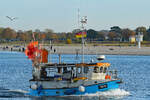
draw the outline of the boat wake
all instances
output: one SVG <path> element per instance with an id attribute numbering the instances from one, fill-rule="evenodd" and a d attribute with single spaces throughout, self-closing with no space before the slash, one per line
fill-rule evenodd
<path id="1" fill-rule="evenodd" d="M 12 98 L 16 97 L 14 98 L 19 97 L 25 97 L 26 95 L 25 94 L 29 92 L 22 90 L 18 89 L 14 90 L 6 89 L 2 88 L 4 89 L 0 89 L 0 98 Z"/>
<path id="2" fill-rule="evenodd" d="M 131 94 L 129 92 L 122 89 L 115 89 L 113 90 L 102 92 L 98 92 L 94 94 L 86 94 L 86 96 L 105 96 L 109 97 L 116 96 L 127 96 Z"/>
<path id="3" fill-rule="evenodd" d="M 98 100 L 96 99 L 102 100 L 107 99 L 105 100 L 112 98 L 114 98 L 119 99 L 124 97 L 125 96 L 129 96 L 130 94 L 131 93 L 122 89 L 113 89 L 115 90 L 111 90 L 103 92 L 99 92 L 92 94 L 87 94 L 78 96 L 72 95 L 70 97 L 74 96 L 77 97 L 81 97 L 87 100 L 89 99 L 89 100 L 93 99 L 94 100 Z"/>

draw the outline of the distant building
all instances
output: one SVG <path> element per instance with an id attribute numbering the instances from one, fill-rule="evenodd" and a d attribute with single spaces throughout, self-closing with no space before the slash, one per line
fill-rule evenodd
<path id="1" fill-rule="evenodd" d="M 101 35 L 103 39 L 104 40 L 108 40 L 109 39 L 108 34 L 109 34 L 109 30 L 102 30 L 98 32 L 100 35 L 101 33 Z"/>
<path id="2" fill-rule="evenodd" d="M 136 42 L 136 37 L 134 36 L 130 36 L 129 38 L 129 42 L 134 43 Z"/>

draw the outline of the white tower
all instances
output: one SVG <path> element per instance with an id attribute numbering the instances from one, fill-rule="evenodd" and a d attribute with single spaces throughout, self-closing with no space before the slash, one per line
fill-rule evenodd
<path id="1" fill-rule="evenodd" d="M 138 48 L 141 48 L 141 43 L 143 40 L 143 33 L 142 32 L 138 32 L 138 35 L 136 35 L 136 40 L 138 43 Z"/>

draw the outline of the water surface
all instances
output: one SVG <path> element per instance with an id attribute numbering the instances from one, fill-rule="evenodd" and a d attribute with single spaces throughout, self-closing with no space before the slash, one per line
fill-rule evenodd
<path id="1" fill-rule="evenodd" d="M 145 56 L 115 55 L 106 55 L 106 60 L 103 61 L 111 63 L 111 69 L 117 69 L 118 71 L 118 76 L 122 78 L 124 83 L 120 85 L 120 89 L 112 91 L 102 93 L 92 94 L 87 94 L 86 96 L 82 96 L 76 97 L 78 96 L 72 97 L 74 96 L 64 97 L 42 97 L 36 98 L 38 97 L 25 97 L 24 98 L 23 93 L 29 90 L 29 81 L 27 80 L 31 79 L 32 75 L 32 64 L 30 60 L 26 57 L 24 53 L 16 52 L 2 52 L 1 50 L 0 55 L 0 99 L 4 99 L 4 100 L 8 99 L 15 100 L 78 100 L 76 99 L 83 100 L 149 100 L 150 98 L 150 76 L 149 78 L 150 72 L 150 56 Z M 72 63 L 73 62 L 81 62 L 81 59 L 80 59 L 74 55 L 62 55 L 62 62 Z M 91 59 L 94 59 L 95 61 L 96 55 L 85 55 L 85 61 L 90 63 Z M 58 59 L 58 55 L 56 54 L 51 56 L 55 59 L 53 59 L 52 62 L 60 62 L 56 59 Z"/>

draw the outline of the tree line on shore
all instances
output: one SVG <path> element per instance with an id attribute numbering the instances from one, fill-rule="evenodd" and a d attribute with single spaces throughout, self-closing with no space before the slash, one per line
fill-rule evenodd
<path id="1" fill-rule="evenodd" d="M 53 42 L 60 43 L 80 43 L 81 41 L 81 39 L 75 37 L 75 34 L 83 30 L 77 29 L 76 29 L 71 32 L 65 32 L 57 33 L 55 32 L 51 29 L 45 29 L 44 31 L 40 31 L 39 29 L 34 30 L 36 31 L 31 30 L 25 31 L 20 30 L 16 31 L 14 29 L 8 28 L 2 28 L 1 26 L 0 31 L 0 40 L 1 42 L 18 41 L 23 41 L 27 42 L 33 40 L 33 34 L 35 38 L 35 39 L 39 41 L 45 40 L 43 41 L 48 41 L 52 40 Z M 138 33 L 143 34 L 144 37 L 143 38 L 144 41 L 150 41 L 150 27 L 149 29 L 145 29 L 147 28 L 142 26 L 140 27 L 138 27 L 134 30 L 132 30 L 128 28 L 121 29 L 119 26 L 114 26 L 109 29 L 111 30 L 105 30 L 97 31 L 93 29 L 84 30 L 87 32 L 87 38 L 86 36 L 87 41 L 91 42 L 102 41 L 118 41 L 127 42 L 129 41 L 129 37 L 137 35 Z"/>

